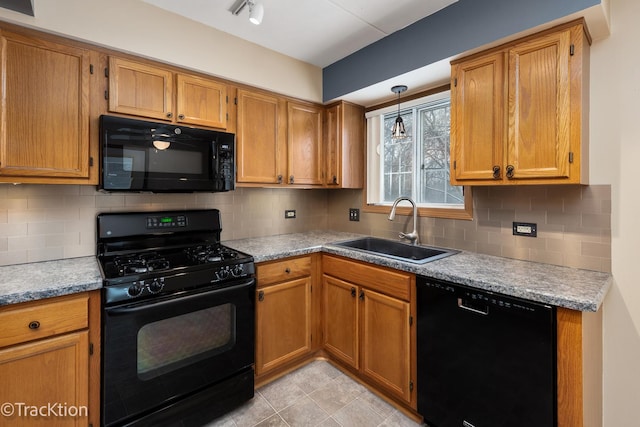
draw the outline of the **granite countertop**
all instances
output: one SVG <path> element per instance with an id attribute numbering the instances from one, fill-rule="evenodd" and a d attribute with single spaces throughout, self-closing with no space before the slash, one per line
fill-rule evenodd
<path id="1" fill-rule="evenodd" d="M 22 302 L 41 299 L 99 289 L 102 287 L 102 277 L 95 257 L 81 257 L 67 259 L 6 266 L 0 266 L 0 306 Z"/>
<path id="2" fill-rule="evenodd" d="M 325 252 L 425 276 L 457 283 L 480 289 L 548 304 L 583 311 L 597 311 L 613 281 L 611 274 L 504 258 L 463 251 L 457 254 L 422 265 L 400 261 L 335 245 L 334 243 L 366 236 L 359 234 L 330 231 L 312 231 L 308 232 L 228 241 L 222 242 L 227 246 L 252 255 L 256 263 L 317 252 Z M 103 285 L 98 263 L 94 257 L 76 258 L 0 267 L 0 306 L 98 289 Z"/>
<path id="3" fill-rule="evenodd" d="M 543 303 L 576 310 L 594 312 L 598 310 L 613 281 L 612 274 L 492 256 L 463 251 L 455 255 L 421 265 L 408 262 L 404 262 L 335 245 L 333 243 L 366 236 L 350 233 L 314 231 L 309 232 L 222 242 L 227 246 L 253 255 L 256 262 L 260 262 L 321 251 L 400 270 L 466 285 L 476 288 Z"/>

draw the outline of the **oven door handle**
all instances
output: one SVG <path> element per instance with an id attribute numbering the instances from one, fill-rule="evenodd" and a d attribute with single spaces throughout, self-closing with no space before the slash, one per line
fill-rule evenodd
<path id="1" fill-rule="evenodd" d="M 154 309 L 169 305 L 176 303 L 176 302 L 179 297 L 181 303 L 200 298 L 204 296 L 208 296 L 230 291 L 231 290 L 241 290 L 255 285 L 255 279 L 247 279 L 245 282 L 236 283 L 232 286 L 204 291 L 188 295 L 182 295 L 177 298 L 170 298 L 159 301 L 157 299 L 149 300 L 143 302 L 116 307 L 109 307 L 105 309 L 109 315 L 124 315 L 142 311 L 152 306 Z"/>

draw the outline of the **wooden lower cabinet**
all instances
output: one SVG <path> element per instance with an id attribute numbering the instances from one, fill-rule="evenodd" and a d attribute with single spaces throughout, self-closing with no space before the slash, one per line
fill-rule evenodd
<path id="1" fill-rule="evenodd" d="M 409 403 L 413 386 L 411 378 L 410 356 L 411 326 L 410 303 L 372 291 L 364 289 L 363 293 L 361 317 L 362 326 L 360 335 L 361 345 L 361 373 L 395 395 Z"/>
<path id="2" fill-rule="evenodd" d="M 563 308 L 557 308 L 557 379 L 558 427 L 602 427 L 603 412 L 603 379 L 602 370 L 603 362 L 602 319 L 603 311 L 591 312 L 584 312 Z"/>
<path id="3" fill-rule="evenodd" d="M 310 305 L 311 283 L 310 277 L 306 277 L 263 288 L 258 291 L 257 314 L 257 332 L 258 342 L 256 350 L 256 374 L 260 375 L 268 371 L 307 354 L 311 352 L 311 333 L 310 328 L 311 314 Z"/>
<path id="4" fill-rule="evenodd" d="M 99 291 L 0 307 L 0 322 L 4 325 L 0 337 L 0 400 L 3 404 L 0 424 L 4 426 L 40 426 L 75 427 L 99 424 L 99 315 Z"/>
<path id="5" fill-rule="evenodd" d="M 0 351 L 0 378 L 2 378 L 2 402 L 7 406 L 7 402 L 11 404 L 12 416 L 3 416 L 2 426 L 38 426 L 42 425 L 69 426 L 87 425 L 89 373 L 88 354 L 89 343 L 87 330 L 64 335 L 23 345 L 11 347 Z M 74 416 L 77 409 L 79 416 Z"/>
<path id="6" fill-rule="evenodd" d="M 414 391 L 415 357 L 411 352 L 415 347 L 415 330 L 412 319 L 415 315 L 415 294 L 415 279 L 413 275 L 338 257 L 324 255 L 323 260 L 323 301 L 324 305 L 323 334 L 324 349 L 333 359 L 354 369 L 357 375 L 383 392 L 415 409 L 416 396 Z"/>
<path id="7" fill-rule="evenodd" d="M 328 275 L 323 275 L 323 302 L 325 309 L 325 314 L 323 320 L 323 341 L 324 349 L 334 357 L 355 369 L 359 369 L 359 344 L 358 340 L 359 332 L 359 306 L 357 298 L 359 287 L 355 285 Z"/>
<path id="8" fill-rule="evenodd" d="M 256 327 L 256 340 L 255 369 L 257 377 L 272 373 L 301 361 L 310 356 L 317 346 L 313 342 L 313 336 L 317 328 L 317 317 L 319 313 L 319 304 L 313 296 L 313 285 L 318 262 L 314 262 L 315 255 L 290 258 L 273 262 L 257 264 Z"/>

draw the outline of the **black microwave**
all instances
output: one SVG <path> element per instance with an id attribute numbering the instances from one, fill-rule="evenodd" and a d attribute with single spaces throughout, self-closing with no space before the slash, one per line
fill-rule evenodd
<path id="1" fill-rule="evenodd" d="M 233 190 L 235 177 L 235 135 L 231 133 L 112 116 L 102 115 L 100 119 L 101 171 L 99 189 L 105 191 L 142 192 L 218 192 Z"/>

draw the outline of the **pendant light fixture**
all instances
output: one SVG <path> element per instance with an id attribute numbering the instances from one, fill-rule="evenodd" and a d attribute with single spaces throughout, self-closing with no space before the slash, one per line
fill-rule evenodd
<path id="1" fill-rule="evenodd" d="M 391 137 L 397 139 L 404 138 L 408 136 L 406 133 L 405 126 L 401 117 L 400 112 L 400 94 L 406 91 L 409 88 L 405 85 L 395 85 L 390 90 L 398 95 L 398 112 L 395 123 L 393 125 Z"/>

